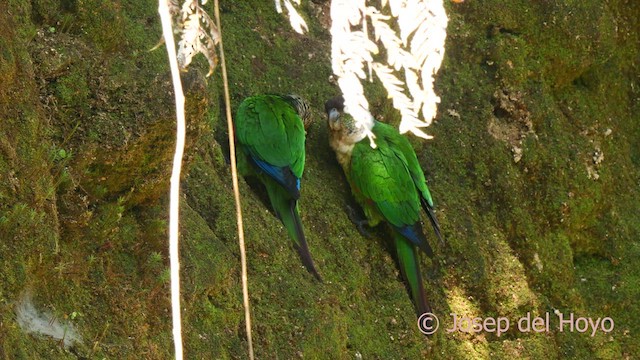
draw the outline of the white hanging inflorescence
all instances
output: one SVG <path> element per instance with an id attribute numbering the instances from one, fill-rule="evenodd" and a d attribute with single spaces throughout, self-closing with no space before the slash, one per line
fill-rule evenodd
<path id="1" fill-rule="evenodd" d="M 437 105 L 440 101 L 433 88 L 435 75 L 439 69 L 443 59 L 447 25 L 448 19 L 445 12 L 442 0 L 380 0 L 379 7 L 368 5 L 366 0 L 331 0 L 332 68 L 345 99 L 345 109 L 366 129 L 372 120 L 361 82 L 373 73 L 380 79 L 395 107 L 401 113 L 402 119 L 399 129 L 401 133 L 411 132 L 423 138 L 432 138 L 421 129 L 430 125 L 437 112 Z M 379 46 L 385 49 L 386 59 L 380 60 L 375 57 L 379 52 Z M 370 30 L 373 35 L 373 39 L 368 38 Z M 373 135 L 369 134 L 373 147 Z"/>
<path id="2" fill-rule="evenodd" d="M 371 142 L 371 146 L 375 148 L 374 136 L 371 131 L 373 118 L 369 111 L 369 105 L 364 95 L 364 91 L 361 80 L 366 78 L 364 66 L 373 62 L 373 55 L 379 53 L 376 44 L 369 39 L 365 28 L 355 31 L 351 30 L 352 26 L 358 26 L 366 23 L 366 19 L 362 16 L 366 5 L 364 0 L 333 0 L 331 6 L 331 13 L 332 23 L 330 31 L 332 36 L 332 47 L 331 51 L 332 61 L 332 67 L 345 100 L 345 112 L 349 113 L 366 132 Z"/>
<path id="3" fill-rule="evenodd" d="M 287 10 L 290 23 L 293 29 L 298 33 L 303 34 L 308 31 L 308 27 L 305 21 L 302 17 L 298 12 L 292 3 L 292 1 L 297 5 L 300 5 L 300 0 L 279 0 L 275 0 L 276 9 L 278 13 L 282 13 L 282 3 L 284 2 L 285 7 Z"/>
<path id="4" fill-rule="evenodd" d="M 179 36 L 177 54 L 178 64 L 181 70 L 185 70 L 191 62 L 193 57 L 199 53 L 203 54 L 209 62 L 209 70 L 207 77 L 211 75 L 218 62 L 215 47 L 220 39 L 220 34 L 214 22 L 202 7 L 207 3 L 207 0 L 201 0 L 201 4 L 198 0 L 187 0 L 180 7 L 179 0 L 169 0 L 168 5 L 175 31 Z"/>

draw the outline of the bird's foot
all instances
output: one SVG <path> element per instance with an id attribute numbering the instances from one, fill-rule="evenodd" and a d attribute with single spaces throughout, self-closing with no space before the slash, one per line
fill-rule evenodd
<path id="1" fill-rule="evenodd" d="M 369 227 L 369 221 L 363 216 L 361 216 L 359 212 L 354 208 L 348 205 L 347 204 L 346 211 L 348 216 L 351 221 L 356 227 L 359 233 L 363 236 L 368 239 L 372 239 L 372 236 L 368 229 Z"/>

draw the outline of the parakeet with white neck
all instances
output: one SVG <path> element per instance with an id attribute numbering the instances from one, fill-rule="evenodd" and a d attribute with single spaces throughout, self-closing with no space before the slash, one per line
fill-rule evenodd
<path id="1" fill-rule="evenodd" d="M 408 140 L 393 127 L 371 118 L 366 124 L 358 123 L 345 111 L 344 100 L 342 95 L 328 100 L 324 105 L 328 117 L 330 145 L 335 152 L 338 160 L 343 169 L 356 201 L 360 204 L 368 221 L 368 226 L 375 226 L 382 222 L 387 222 L 390 226 L 401 272 L 408 285 L 418 316 L 431 311 L 423 286 L 417 249 L 421 250 L 432 258 L 433 252 L 424 235 L 420 218 L 421 208 L 425 210 L 437 237 L 442 241 L 440 227 L 434 213 L 432 198 L 414 150 Z M 366 133 L 372 133 L 375 137 L 375 149 L 371 145 Z"/>

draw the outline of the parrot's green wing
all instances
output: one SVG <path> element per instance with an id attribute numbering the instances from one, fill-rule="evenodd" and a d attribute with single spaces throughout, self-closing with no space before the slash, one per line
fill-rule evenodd
<path id="1" fill-rule="evenodd" d="M 369 203 L 373 203 L 386 221 L 395 226 L 402 226 L 411 224 L 419 220 L 420 203 L 413 181 L 408 171 L 403 155 L 391 147 L 384 139 L 376 138 L 377 149 L 372 149 L 367 141 L 360 142 L 354 146 L 351 163 L 351 178 L 355 187 Z"/>
<path id="2" fill-rule="evenodd" d="M 377 134 L 382 135 L 386 141 L 390 143 L 394 148 L 401 152 L 405 159 L 407 168 L 410 173 L 416 187 L 422 196 L 423 196 L 430 206 L 433 206 L 433 201 L 425 180 L 424 174 L 418 161 L 414 150 L 407 138 L 399 134 L 392 126 L 382 123 L 377 123 Z"/>
<path id="3" fill-rule="evenodd" d="M 414 244 L 418 246 L 431 256 L 433 252 L 423 235 L 420 223 L 420 197 L 416 189 L 413 178 L 408 168 L 407 161 L 402 151 L 387 140 L 383 134 L 378 135 L 376 129 L 382 123 L 377 123 L 373 129 L 374 134 L 376 134 L 376 149 L 372 149 L 366 139 L 356 144 L 353 148 L 350 173 L 349 177 L 356 196 L 360 201 L 368 218 L 375 223 L 380 220 L 384 220 L 391 224 L 394 228 Z M 376 219 L 377 214 L 381 215 L 382 219 Z"/>
<path id="4" fill-rule="evenodd" d="M 415 152 L 407 138 L 401 135 L 392 127 L 383 123 L 378 123 L 376 127 L 377 131 L 376 135 L 384 138 L 386 142 L 390 143 L 392 147 L 401 152 L 406 162 L 407 169 L 411 175 L 415 186 L 421 195 L 420 199 L 423 207 L 431 223 L 438 238 L 442 242 L 442 238 L 439 224 L 435 216 L 433 206 L 433 201 L 422 169 L 419 163 Z"/>
<path id="5" fill-rule="evenodd" d="M 295 109 L 281 97 L 276 95 L 260 95 L 245 99 L 238 109 L 235 125 L 238 142 L 246 153 L 250 160 L 290 191 L 298 196 L 300 187 L 299 180 L 303 174 L 305 159 L 305 132 L 303 124 Z"/>

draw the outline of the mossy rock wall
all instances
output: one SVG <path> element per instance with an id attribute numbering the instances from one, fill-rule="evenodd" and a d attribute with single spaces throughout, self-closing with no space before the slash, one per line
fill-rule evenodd
<path id="1" fill-rule="evenodd" d="M 449 24 L 445 59 L 435 86 L 442 99 L 429 141 L 411 138 L 433 194 L 446 245 L 437 245 L 435 259 L 422 259 L 427 291 L 442 329 L 428 339 L 420 333 L 384 229 L 374 229 L 372 240 L 360 236 L 344 210 L 355 203 L 328 143 L 322 103 L 339 91 L 330 79 L 329 1 L 304 1 L 301 9 L 311 27 L 308 35 L 297 35 L 269 1 L 220 1 L 233 113 L 244 97 L 261 93 L 298 93 L 310 101 L 315 121 L 307 132 L 307 157 L 300 206 L 309 245 L 324 282 L 320 284 L 304 270 L 282 227 L 268 206 L 264 190 L 254 182 L 240 181 L 245 229 L 256 356 L 265 359 L 508 359 L 512 358 L 631 359 L 639 356 L 640 291 L 640 188 L 640 3 L 632 1 L 483 1 L 447 2 Z M 0 359 L 170 359 L 172 354 L 167 251 L 168 191 L 175 122 L 168 65 L 164 49 L 149 51 L 161 37 L 156 1 L 11 0 L 0 3 L 0 302 Z M 181 235 L 183 321 L 186 355 L 189 359 L 247 358 L 236 227 L 220 71 L 205 80 L 206 62 L 198 58 L 187 76 L 188 139 L 182 188 Z M 58 340 L 26 334 L 17 323 L 16 307 L 28 293 L 39 310 L 74 326 L 84 341 L 65 349 Z M 449 333 L 451 315 L 510 318 L 509 332 Z M 610 319 L 616 323 L 613 332 L 559 331 L 558 314 Z M 372 111 L 391 124 L 399 122 L 379 86 L 367 85 Z M 548 314 L 551 320 L 549 332 L 520 332 L 516 326 L 518 318 Z"/>

